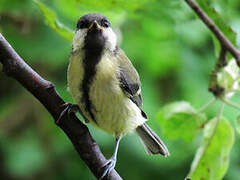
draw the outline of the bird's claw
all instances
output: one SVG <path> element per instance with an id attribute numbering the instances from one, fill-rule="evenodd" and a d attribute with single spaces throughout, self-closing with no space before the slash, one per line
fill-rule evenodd
<path id="1" fill-rule="evenodd" d="M 67 112 L 67 117 L 69 118 L 72 113 L 76 114 L 75 113 L 80 111 L 79 106 L 76 104 L 66 103 L 61 106 L 65 107 L 63 111 L 61 113 L 59 117 L 56 122 L 57 126 L 59 124 L 61 120 Z"/>
<path id="2" fill-rule="evenodd" d="M 113 158 L 108 159 L 105 164 L 101 167 L 104 168 L 104 169 L 102 176 L 98 179 L 101 180 L 111 172 L 114 168 L 116 164 L 116 158 L 112 157 Z"/>

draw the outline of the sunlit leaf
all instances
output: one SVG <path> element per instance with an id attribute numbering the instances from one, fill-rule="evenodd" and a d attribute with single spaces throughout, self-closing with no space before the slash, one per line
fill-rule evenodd
<path id="1" fill-rule="evenodd" d="M 202 124 L 206 121 L 206 117 L 205 114 L 199 113 L 201 114 L 197 114 L 195 109 L 187 102 L 181 101 L 183 102 L 175 102 L 165 106 L 162 109 L 158 114 L 158 119 L 162 128 L 163 133 L 167 138 L 176 139 L 180 138 L 186 140 L 184 141 L 190 142 L 196 135 Z"/>
<path id="2" fill-rule="evenodd" d="M 74 34 L 72 30 L 71 30 L 67 27 L 62 24 L 57 18 L 55 12 L 51 10 L 42 3 L 36 0 L 33 0 L 35 3 L 39 8 L 43 14 L 45 18 L 46 23 L 57 33 L 64 38 L 69 41 L 72 42 L 73 36 Z"/>
<path id="3" fill-rule="evenodd" d="M 227 90 L 230 89 L 237 89 L 239 84 L 238 83 L 236 80 L 239 76 L 239 68 L 234 59 L 230 60 L 232 61 L 229 61 L 228 65 L 224 67 L 221 71 L 217 73 L 217 78 L 218 84 L 222 86 L 223 88 Z M 229 98 L 230 97 L 235 93 L 231 92 L 229 94 L 228 92 L 225 96 Z"/>
<path id="4" fill-rule="evenodd" d="M 232 128 L 230 124 L 226 119 L 222 118 L 218 121 L 220 122 L 215 130 L 216 122 L 216 117 L 206 125 L 204 129 L 204 136 L 203 141 L 201 145 L 198 149 L 194 159 L 192 163 L 191 168 L 189 175 L 193 180 L 221 180 L 225 174 L 227 170 L 229 163 L 229 154 L 234 142 L 234 133 Z"/>

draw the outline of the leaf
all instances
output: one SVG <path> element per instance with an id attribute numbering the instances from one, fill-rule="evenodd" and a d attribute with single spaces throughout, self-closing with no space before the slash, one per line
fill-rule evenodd
<path id="1" fill-rule="evenodd" d="M 225 118 L 221 118 L 217 127 L 214 131 L 216 124 L 216 118 L 214 118 L 205 126 L 204 130 L 204 134 L 203 141 L 201 145 L 198 149 L 194 159 L 192 163 L 191 168 L 189 175 L 191 179 L 196 180 L 221 180 L 225 174 L 228 168 L 229 162 L 229 154 L 234 142 L 234 133 L 232 128 L 229 122 Z"/>
<path id="2" fill-rule="evenodd" d="M 44 4 L 36 0 L 33 0 L 33 1 L 39 8 L 45 17 L 45 20 L 48 25 L 57 33 L 64 38 L 69 41 L 72 42 L 73 36 L 74 36 L 74 32 L 67 27 L 62 24 L 57 18 L 55 12 L 46 7 Z"/>
<path id="3" fill-rule="evenodd" d="M 161 126 L 162 127 L 164 136 L 171 139 L 179 139 L 179 138 L 183 139 L 187 142 L 189 142 L 193 140 L 201 126 L 206 120 L 206 116 L 203 113 L 197 114 L 195 109 L 187 102 L 182 101 L 180 102 L 175 102 L 165 106 L 162 109 L 158 114 L 157 116 Z"/>
<path id="4" fill-rule="evenodd" d="M 220 56 L 219 55 L 220 50 L 221 46 L 218 39 L 215 37 L 216 36 L 212 34 L 212 38 L 214 46 L 214 52 L 216 57 Z"/>
<path id="5" fill-rule="evenodd" d="M 231 59 L 228 64 L 228 65 L 224 67 L 221 71 L 217 73 L 217 80 L 218 84 L 222 87 L 227 90 L 230 89 L 237 89 L 239 85 L 239 84 L 236 80 L 239 76 L 239 70 L 238 65 L 237 65 L 235 60 L 233 59 Z M 226 93 L 225 97 L 229 98 L 235 94 L 232 92 L 229 93 Z"/>
<path id="6" fill-rule="evenodd" d="M 236 33 L 232 28 L 232 27 L 228 25 L 224 22 L 216 8 L 212 6 L 211 2 L 208 0 L 197 0 L 197 1 L 201 7 L 207 14 L 215 23 L 223 33 L 233 44 L 234 45 L 236 45 L 237 34 Z M 218 56 L 220 49 L 219 42 L 216 42 L 215 36 L 213 39 L 215 47 L 215 51 Z"/>

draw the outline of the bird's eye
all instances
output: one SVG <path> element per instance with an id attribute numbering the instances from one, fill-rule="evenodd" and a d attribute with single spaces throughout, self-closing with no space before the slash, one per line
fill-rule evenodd
<path id="1" fill-rule="evenodd" d="M 89 23 L 86 21 L 79 21 L 77 25 L 78 30 L 79 29 L 82 29 L 87 28 Z"/>
<path id="2" fill-rule="evenodd" d="M 106 19 L 102 20 L 102 23 L 101 23 L 103 27 L 109 28 L 108 27 L 110 26 L 110 22 L 107 20 Z"/>
<path id="3" fill-rule="evenodd" d="M 83 21 L 79 21 L 77 24 L 77 29 L 82 29 L 84 25 L 84 22 Z"/>

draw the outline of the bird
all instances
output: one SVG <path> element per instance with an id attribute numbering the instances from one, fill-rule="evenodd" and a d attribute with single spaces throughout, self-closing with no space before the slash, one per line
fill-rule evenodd
<path id="1" fill-rule="evenodd" d="M 70 104 L 63 112 L 74 113 L 79 112 L 85 122 L 114 136 L 116 138 L 114 152 L 111 158 L 107 160 L 103 167 L 102 176 L 98 179 L 102 179 L 109 174 L 116 164 L 119 144 L 122 137 L 131 132 L 136 132 L 144 146 L 145 150 L 149 155 L 160 154 L 166 157 L 170 155 L 169 151 L 163 142 L 159 137 L 146 123 L 147 119 L 147 115 L 142 109 L 142 100 L 140 79 L 138 73 L 124 52 L 117 44 L 117 35 L 113 30 L 109 21 L 106 16 L 96 13 L 91 13 L 83 16 L 78 20 L 72 46 L 72 50 L 70 55 L 67 75 L 68 87 L 73 99 L 76 104 Z"/>

